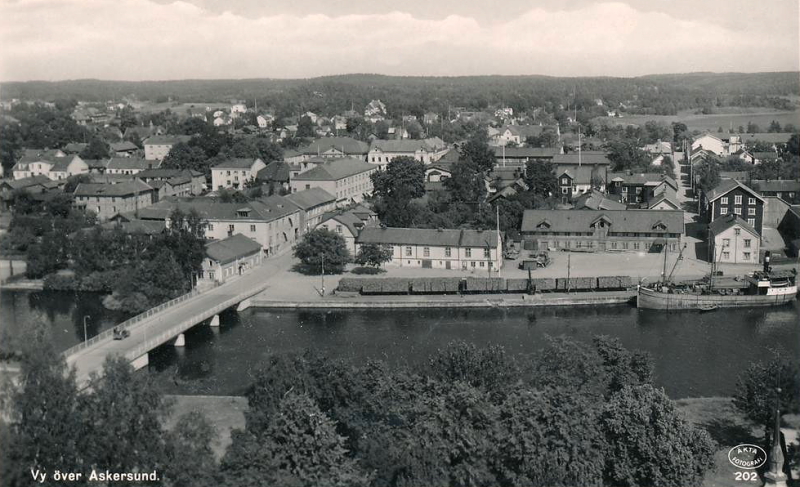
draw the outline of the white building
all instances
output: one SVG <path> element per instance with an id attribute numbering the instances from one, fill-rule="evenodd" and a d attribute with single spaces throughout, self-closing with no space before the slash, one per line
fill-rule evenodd
<path id="1" fill-rule="evenodd" d="M 708 227 L 709 259 L 719 263 L 744 264 L 759 264 L 760 237 L 757 231 L 748 223 L 734 214 L 729 214 L 710 223 Z"/>
<path id="2" fill-rule="evenodd" d="M 409 139 L 401 140 L 385 140 L 375 139 L 371 144 L 368 155 L 368 162 L 384 168 L 393 158 L 403 156 L 410 157 L 425 164 L 429 164 L 437 161 L 449 151 L 447 144 L 437 137 L 420 140 L 413 140 Z"/>
<path id="3" fill-rule="evenodd" d="M 144 141 L 145 159 L 154 160 L 163 160 L 169 153 L 173 146 L 181 142 L 188 142 L 191 138 L 190 136 L 176 135 L 174 136 L 153 136 L 149 137 Z"/>
<path id="4" fill-rule="evenodd" d="M 246 182 L 255 179 L 259 171 L 267 165 L 259 158 L 252 159 L 248 158 L 232 158 L 217 164 L 211 168 L 212 176 L 212 189 L 217 190 L 223 188 L 243 189 Z"/>
<path id="5" fill-rule="evenodd" d="M 364 244 L 376 244 L 392 248 L 392 260 L 390 264 L 394 266 L 471 270 L 478 272 L 497 271 L 503 264 L 501 236 L 495 230 L 472 230 L 368 227 L 361 230 L 356 240 L 356 251 Z"/>

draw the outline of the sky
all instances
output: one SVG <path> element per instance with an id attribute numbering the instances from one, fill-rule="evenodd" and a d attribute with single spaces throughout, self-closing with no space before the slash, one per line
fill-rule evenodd
<path id="1" fill-rule="evenodd" d="M 0 0 L 0 81 L 84 79 L 137 80 L 267 78 L 301 78 L 350 73 L 446 76 L 470 75 L 633 76 L 662 73 L 800 71 L 800 2 L 796 0 L 407 0 L 178 0 Z"/>

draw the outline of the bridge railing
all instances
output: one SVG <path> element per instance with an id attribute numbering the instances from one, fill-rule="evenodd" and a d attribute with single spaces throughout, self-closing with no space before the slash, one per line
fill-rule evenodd
<path id="1" fill-rule="evenodd" d="M 169 301 L 161 304 L 146 311 L 130 318 L 115 326 L 114 328 L 125 329 L 141 321 L 162 311 L 185 301 L 203 292 L 198 289 L 193 289 L 192 291 Z M 98 334 L 88 340 L 78 344 L 62 352 L 63 357 L 68 357 L 99 342 L 107 339 L 113 336 L 113 328 Z"/>
<path id="2" fill-rule="evenodd" d="M 200 313 L 194 315 L 190 318 L 186 319 L 164 331 L 156 334 L 148 338 L 133 349 L 128 351 L 125 355 L 128 360 L 134 360 L 160 345 L 177 336 L 198 323 L 223 311 L 256 294 L 251 290 L 244 292 Z"/>

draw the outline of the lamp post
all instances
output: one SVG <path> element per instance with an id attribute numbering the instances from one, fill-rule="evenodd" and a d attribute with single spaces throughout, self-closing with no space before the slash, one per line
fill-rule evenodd
<path id="1" fill-rule="evenodd" d="M 87 325 L 86 319 L 91 317 L 89 315 L 85 315 L 83 318 L 84 339 L 84 342 L 87 342 L 88 340 Z"/>

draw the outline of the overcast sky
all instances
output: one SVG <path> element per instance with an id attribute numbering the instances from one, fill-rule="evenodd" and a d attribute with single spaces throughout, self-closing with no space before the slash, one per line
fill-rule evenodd
<path id="1" fill-rule="evenodd" d="M 376 73 L 394 75 L 540 74 L 559 76 L 612 75 L 617 76 L 704 71 L 726 72 L 791 71 L 800 70 L 800 2 L 796 0 L 504 0 L 500 1 L 438 0 L 226 0 L 0 0 L 0 80 L 53 80 L 87 78 L 123 80 L 206 78 L 301 78 L 344 73 Z"/>

